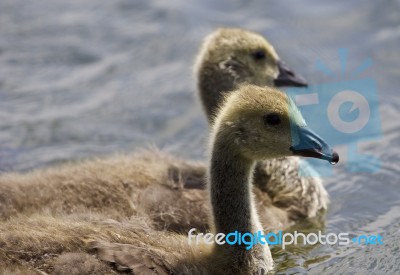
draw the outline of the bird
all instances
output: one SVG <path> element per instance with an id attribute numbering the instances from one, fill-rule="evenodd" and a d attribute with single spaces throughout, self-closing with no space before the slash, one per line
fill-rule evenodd
<path id="1" fill-rule="evenodd" d="M 290 86 L 303 87 L 307 86 L 306 80 L 287 66 L 280 58 L 271 44 L 262 36 L 253 32 L 236 28 L 219 28 L 205 38 L 195 62 L 194 69 L 197 81 L 198 93 L 210 126 L 212 126 L 215 113 L 224 96 L 240 84 L 248 83 L 260 86 Z M 254 171 L 253 191 L 256 197 L 257 207 L 263 224 L 270 224 L 274 220 L 275 229 L 287 228 L 297 222 L 309 218 L 315 218 L 320 210 L 326 210 L 329 202 L 329 196 L 315 170 L 306 162 L 302 161 L 302 168 L 305 173 L 315 177 L 302 176 L 299 172 L 300 158 L 295 156 L 258 161 Z M 172 192 L 158 192 L 160 196 L 151 195 L 142 203 L 155 218 L 158 213 L 168 209 L 172 213 L 179 209 L 181 218 L 185 215 L 185 219 L 174 219 L 180 215 L 164 216 L 164 220 L 159 223 L 175 230 L 188 231 L 191 225 L 207 229 L 200 221 L 205 220 L 204 210 L 206 203 L 202 208 L 196 207 L 187 207 L 189 202 L 198 202 L 203 195 L 199 189 L 205 189 L 204 179 L 205 166 L 179 164 L 171 166 L 170 170 L 174 179 L 182 182 L 186 200 L 184 205 L 178 191 Z"/>
<path id="2" fill-rule="evenodd" d="M 95 158 L 37 170 L 25 174 L 15 173 L 7 173 L 0 175 L 0 219 L 8 219 L 14 215 L 40 212 L 69 214 L 89 210 L 104 214 L 113 219 L 120 219 L 140 214 L 148 214 L 155 228 L 179 232 L 186 232 L 193 227 L 203 231 L 208 229 L 206 194 L 204 180 L 206 167 L 203 163 L 183 160 L 168 155 L 155 148 L 128 154 L 120 154 L 105 158 Z M 199 94 L 211 127 L 214 113 L 224 95 L 241 83 L 250 83 L 262 86 L 280 85 L 306 86 L 305 80 L 290 69 L 280 59 L 271 44 L 261 35 L 242 29 L 221 28 L 209 35 L 201 47 L 195 63 Z M 298 157 L 290 157 L 257 162 L 254 174 L 254 185 L 253 192 L 257 202 L 256 206 L 263 224 L 274 224 L 277 229 L 285 228 L 302 218 L 315 217 L 318 210 L 327 208 L 328 196 L 319 178 L 298 177 Z"/>
<path id="3" fill-rule="evenodd" d="M 195 73 L 197 77 L 197 83 L 199 96 L 209 123 L 212 126 L 214 115 L 224 95 L 242 83 L 247 83 L 262 86 L 274 86 L 278 87 L 287 86 L 303 87 L 307 86 L 306 80 L 287 66 L 285 62 L 280 59 L 273 46 L 262 36 L 251 31 L 235 28 L 220 28 L 215 31 L 205 38 L 195 62 Z M 319 210 L 327 209 L 329 198 L 328 194 L 316 172 L 306 161 L 301 164 L 306 174 L 317 176 L 311 177 L 301 176 L 299 172 L 300 158 L 294 156 L 257 162 L 254 177 L 254 183 L 256 192 L 262 191 L 259 196 L 264 199 L 268 197 L 272 204 L 281 210 L 287 221 L 286 227 L 301 219 L 315 217 Z"/>
<path id="4" fill-rule="evenodd" d="M 339 156 L 327 143 L 307 126 L 300 112 L 289 97 L 284 93 L 271 87 L 265 88 L 246 84 L 225 96 L 216 113 L 210 135 L 207 181 L 208 202 L 210 206 L 211 238 L 221 233 L 222 239 L 232 232 L 244 234 L 264 233 L 256 210 L 252 189 L 253 171 L 256 161 L 266 159 L 295 155 L 324 159 L 332 163 L 338 162 Z M 130 270 L 135 274 L 265 274 L 273 268 L 273 260 L 267 243 L 251 242 L 254 246 L 249 249 L 244 242 L 198 242 L 189 244 L 188 237 L 180 234 L 158 231 L 154 232 L 140 233 L 127 243 L 113 243 L 100 240 L 91 240 L 90 245 L 100 259 Z M 295 140 L 292 139 L 293 130 L 299 138 Z"/>
<path id="5" fill-rule="evenodd" d="M 119 269 L 131 269 L 140 274 L 152 274 L 197 272 L 220 273 L 218 269 L 209 272 L 203 268 L 207 263 L 201 255 L 209 255 L 215 261 L 209 246 L 189 246 L 184 235 L 161 228 L 154 227 L 152 217 L 146 212 L 141 212 L 140 207 L 147 201 L 128 191 L 134 188 L 152 194 L 154 187 L 162 186 L 174 194 L 174 188 L 169 189 L 158 181 L 167 180 L 168 159 L 155 158 L 155 153 L 138 156 L 117 156 L 107 159 L 89 160 L 56 169 L 50 167 L 47 171 L 39 170 L 34 173 L 8 175 L 11 183 L 18 185 L 22 182 L 31 192 L 27 197 L 37 195 L 37 201 L 54 199 L 63 203 L 52 203 L 46 210 L 16 215 L 0 223 L 0 257 L 5 264 L 0 266 L 0 270 L 21 272 L 26 269 L 46 270 L 64 273 L 73 271 L 78 274 L 91 270 L 96 273 L 113 272 L 113 270 L 89 255 L 85 250 L 86 244 L 96 251 L 98 257 L 103 260 L 117 263 Z M 215 157 L 209 159 L 210 167 L 207 179 L 219 182 L 224 175 L 227 183 L 239 179 L 240 173 L 236 170 L 237 156 L 245 156 L 253 163 L 260 158 L 295 154 L 326 159 L 332 162 L 338 162 L 338 155 L 329 149 L 322 139 L 308 130 L 294 104 L 281 91 L 253 86 L 243 86 L 238 92 L 228 93 L 226 102 L 213 128 L 211 151 Z M 197 232 L 211 232 L 226 231 L 236 225 L 236 217 L 248 217 L 247 211 L 251 210 L 252 230 L 274 228 L 279 219 L 271 217 L 269 225 L 261 218 L 264 213 L 259 211 L 257 193 L 251 192 L 254 165 L 247 165 L 249 169 L 247 182 L 246 189 L 230 192 L 228 198 L 224 192 L 230 191 L 229 187 L 237 189 L 236 183 L 226 187 L 218 185 L 197 191 L 206 193 L 206 199 L 198 201 L 206 204 L 207 222 L 211 227 Z M 69 203 L 80 205 L 84 201 L 95 207 L 87 209 L 73 208 L 72 213 L 63 211 L 59 208 L 54 212 L 52 207 L 61 206 L 68 201 L 57 194 L 63 194 L 66 198 L 75 199 Z M 288 119 L 297 121 L 296 135 L 304 138 L 299 139 L 303 144 L 318 143 L 314 148 L 291 144 Z M 264 255 L 253 259 L 262 259 L 260 263 L 263 270 L 271 267 L 270 251 L 263 247 L 258 247 L 259 252 Z M 244 268 L 239 255 L 238 266 L 232 266 L 231 272 L 237 273 Z M 55 183 L 54 191 L 48 195 L 45 184 Z M 163 204 L 164 188 L 154 199 Z M 226 153 L 234 154 L 233 162 L 227 159 Z M 50 180 L 56 178 L 65 183 L 61 185 Z M 238 220 L 238 228 L 246 225 L 242 220 Z M 124 200 L 123 193 L 135 196 Z M 193 265 L 190 259 L 199 259 L 198 264 Z M 188 206 L 204 209 L 202 204 Z M 165 163 L 157 165 L 158 169 L 154 170 L 153 163 Z M 247 194 L 238 200 L 233 196 Z M 37 191 L 41 189 L 45 190 L 41 196 Z M 86 197 L 88 193 L 92 194 L 94 198 Z M 115 212 L 121 212 L 121 216 L 117 216 Z M 288 105 L 293 108 L 289 113 Z M 143 183 L 143 177 L 149 180 Z M 220 171 L 221 167 L 228 170 Z M 97 184 L 100 178 L 102 184 Z"/>
<path id="6" fill-rule="evenodd" d="M 126 229 L 117 235 L 128 234 L 126 218 L 138 217 L 151 225 L 145 232 L 160 230 L 166 230 L 183 233 L 195 226 L 201 233 L 210 230 L 208 216 L 210 208 L 204 182 L 207 167 L 202 163 L 178 159 L 154 148 L 131 154 L 121 154 L 106 158 L 96 158 L 38 170 L 24 174 L 16 173 L 6 173 L 0 176 L 0 219 L 7 220 L 1 225 L 7 234 L 0 234 L 0 241 L 3 251 L 7 251 L 7 242 L 13 247 L 16 241 L 25 244 L 25 249 L 32 257 L 28 257 L 24 254 L 23 259 L 41 259 L 50 250 L 49 246 L 53 246 L 52 255 L 57 255 L 66 249 L 69 240 L 76 250 L 82 251 L 77 240 L 82 233 L 79 229 L 88 230 L 99 226 L 99 221 L 94 225 L 87 221 L 92 218 L 77 218 L 79 224 L 78 229 L 71 230 L 76 220 L 69 221 L 71 216 L 85 214 L 90 216 L 97 215 L 98 219 L 115 219 L 113 223 L 118 224 L 116 220 L 120 221 L 119 230 Z M 254 206 L 264 229 L 283 228 L 300 217 L 311 216 L 309 210 L 291 216 L 287 213 L 297 213 L 297 203 L 305 201 L 300 195 L 307 190 L 307 178 L 305 188 L 301 193 L 293 192 L 291 178 L 282 173 L 281 178 L 273 176 L 276 171 L 297 171 L 297 165 L 292 165 L 285 157 L 277 159 L 257 162 L 253 176 L 253 184 Z M 269 62 L 274 73 L 265 74 L 265 82 L 255 82 L 259 86 L 282 85 L 305 86 L 305 81 L 294 73 L 278 57 Z M 77 254 L 61 254 L 53 264 L 54 269 L 76 269 L 80 262 L 90 262 L 94 260 L 83 253 Z M 259 38 L 266 43 L 266 51 L 274 51 L 268 42 L 258 34 L 242 30 L 220 29 L 207 38 L 208 43 L 219 38 L 221 33 L 228 37 L 227 32 L 232 32 L 229 37 L 235 37 L 235 32 L 247 39 L 246 35 Z M 225 91 L 209 90 L 220 96 L 216 105 L 233 89 L 243 82 L 251 82 L 251 77 L 244 80 L 237 79 Z M 211 45 L 204 43 L 197 59 L 197 69 L 206 49 L 211 50 Z M 238 68 L 226 62 L 218 68 L 233 70 Z M 209 116 L 210 128 L 215 117 L 213 112 L 218 109 L 215 105 Z M 236 57 L 236 52 L 232 51 L 231 60 Z M 105 268 L 102 264 L 97 265 L 98 270 Z M 255 60 L 264 54 L 257 53 Z M 208 91 L 199 89 L 201 95 Z M 50 262 L 44 262 L 44 266 L 50 266 Z M 32 214 L 33 219 L 29 219 L 25 217 Z M 71 233 L 70 240 L 64 237 Z M 258 72 L 249 70 L 250 75 Z M 141 235 L 143 240 L 148 235 Z M 59 227 L 61 232 L 57 234 Z"/>

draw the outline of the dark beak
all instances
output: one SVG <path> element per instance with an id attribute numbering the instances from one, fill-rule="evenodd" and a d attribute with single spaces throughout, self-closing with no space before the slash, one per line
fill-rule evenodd
<path id="1" fill-rule="evenodd" d="M 294 145 L 289 148 L 293 153 L 295 155 L 306 157 L 310 157 L 314 158 L 323 159 L 328 161 L 332 164 L 336 164 L 339 160 L 339 156 L 323 139 L 310 129 L 306 126 L 300 127 L 296 125 L 296 129 L 292 129 L 292 141 Z"/>
<path id="2" fill-rule="evenodd" d="M 274 84 L 276 87 L 287 86 L 302 87 L 306 87 L 309 85 L 308 84 L 305 79 L 301 76 L 297 74 L 291 69 L 282 61 L 278 61 L 279 74 L 277 78 L 275 79 L 274 80 Z"/>

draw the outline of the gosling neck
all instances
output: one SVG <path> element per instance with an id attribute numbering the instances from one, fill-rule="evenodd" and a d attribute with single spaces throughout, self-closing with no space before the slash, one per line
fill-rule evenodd
<path id="1" fill-rule="evenodd" d="M 232 90 L 236 87 L 237 77 L 228 71 L 222 70 L 219 67 L 220 65 L 214 63 L 210 64 L 205 62 L 202 65 L 199 70 L 197 80 L 198 78 L 198 89 L 201 101 L 205 112 L 207 116 L 208 123 L 211 125 L 217 112 L 219 104 L 223 101 L 224 92 L 225 93 Z"/>
<path id="2" fill-rule="evenodd" d="M 236 231 L 244 233 L 247 232 L 253 233 L 262 230 L 256 213 L 251 190 L 251 185 L 254 163 L 254 161 L 244 157 L 237 153 L 235 153 L 235 149 L 227 142 L 228 138 L 223 138 L 223 135 L 217 133 L 213 147 L 209 173 L 211 202 L 215 228 L 214 229 L 216 233 L 227 233 Z"/>

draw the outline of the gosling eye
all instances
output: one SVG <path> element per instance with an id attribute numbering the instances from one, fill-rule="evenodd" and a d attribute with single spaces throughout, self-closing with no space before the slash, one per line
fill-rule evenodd
<path id="1" fill-rule="evenodd" d="M 265 115 L 263 118 L 265 125 L 271 126 L 275 126 L 280 124 L 281 123 L 281 119 L 279 115 L 275 113 L 272 113 Z"/>
<path id="2" fill-rule="evenodd" d="M 253 51 L 252 55 L 255 60 L 261 60 L 265 59 L 266 55 L 265 51 L 263 50 L 258 50 L 254 52 Z"/>

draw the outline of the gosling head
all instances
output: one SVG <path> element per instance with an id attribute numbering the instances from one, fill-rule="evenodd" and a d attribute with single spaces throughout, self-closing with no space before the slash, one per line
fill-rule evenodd
<path id="1" fill-rule="evenodd" d="M 196 62 L 195 69 L 197 72 L 198 86 L 202 102 L 210 122 L 223 98 L 223 94 L 236 88 L 237 84 L 246 83 L 262 86 L 307 86 L 306 81 L 300 76 L 295 73 L 282 62 L 271 44 L 265 38 L 258 34 L 240 29 L 221 28 L 209 35 L 205 40 Z"/>
<path id="2" fill-rule="evenodd" d="M 220 140 L 224 150 L 228 150 L 236 155 L 240 155 L 248 159 L 257 160 L 295 155 L 324 159 L 332 163 L 337 163 L 339 159 L 338 154 L 319 136 L 308 127 L 301 114 L 291 99 L 284 93 L 272 87 L 261 87 L 247 84 L 239 86 L 239 89 L 226 96 L 213 127 L 215 132 L 214 140 Z"/>

